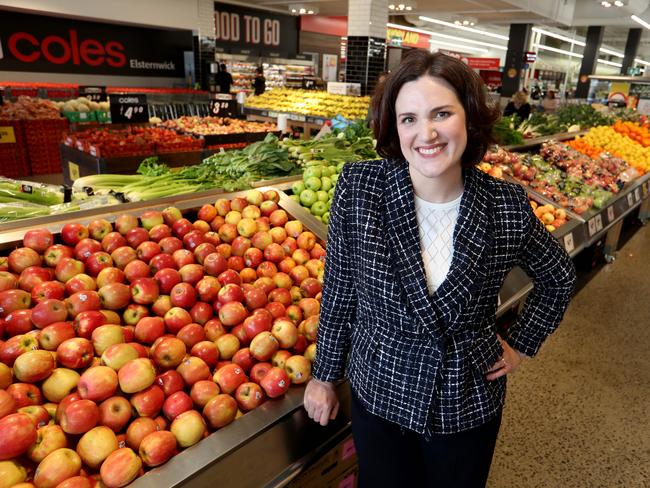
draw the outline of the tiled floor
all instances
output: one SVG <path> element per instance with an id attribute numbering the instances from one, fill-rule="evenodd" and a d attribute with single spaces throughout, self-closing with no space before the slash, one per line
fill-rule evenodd
<path id="1" fill-rule="evenodd" d="M 548 340 L 536 358 L 526 361 L 509 380 L 506 407 L 488 484 L 488 488 L 650 487 L 650 225 L 640 229 L 621 249 L 614 264 L 604 266 L 575 296 L 560 327 Z"/>

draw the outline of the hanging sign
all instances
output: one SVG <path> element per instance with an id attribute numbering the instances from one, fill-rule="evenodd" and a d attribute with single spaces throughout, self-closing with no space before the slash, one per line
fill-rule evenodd
<path id="1" fill-rule="evenodd" d="M 112 123 L 145 123 L 149 121 L 149 118 L 146 95 L 142 94 L 109 94 L 111 119 Z"/>
<path id="2" fill-rule="evenodd" d="M 468 57 L 463 59 L 464 62 L 474 69 L 485 70 L 498 70 L 500 65 L 500 58 L 482 58 Z"/>
<path id="3" fill-rule="evenodd" d="M 108 99 L 106 94 L 105 87 L 101 86 L 79 86 L 79 97 L 85 97 L 92 101 L 97 102 L 102 102 Z"/>
<path id="4" fill-rule="evenodd" d="M 224 94 L 224 95 L 217 96 L 209 101 L 209 106 L 210 116 L 221 117 L 232 117 L 236 112 L 236 100 L 232 95 L 228 95 Z"/>
<path id="5" fill-rule="evenodd" d="M 430 36 L 424 34 L 402 29 L 392 28 L 388 28 L 386 37 L 389 45 L 398 46 L 429 49 L 429 44 Z"/>

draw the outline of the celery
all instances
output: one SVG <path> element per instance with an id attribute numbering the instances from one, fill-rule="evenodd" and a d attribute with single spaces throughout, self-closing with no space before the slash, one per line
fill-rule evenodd
<path id="1" fill-rule="evenodd" d="M 43 205 L 31 204 L 24 202 L 18 203 L 0 203 L 0 222 L 4 222 L 14 220 L 35 217 L 49 215 L 51 212 L 49 207 Z"/>
<path id="2" fill-rule="evenodd" d="M 48 205 L 63 203 L 64 198 L 64 194 L 61 186 L 50 185 L 34 182 L 9 179 L 10 178 L 0 178 L 0 196 L 8 197 L 39 204 Z"/>

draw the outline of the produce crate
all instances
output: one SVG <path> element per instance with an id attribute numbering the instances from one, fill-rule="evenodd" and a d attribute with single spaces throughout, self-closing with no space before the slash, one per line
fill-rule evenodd
<path id="1" fill-rule="evenodd" d="M 142 161 L 153 154 L 123 156 L 106 158 L 98 157 L 65 144 L 60 144 L 59 149 L 63 170 L 64 184 L 71 186 L 76 178 L 87 175 L 113 173 L 124 174 L 134 174 Z M 175 153 L 166 153 L 160 156 L 160 160 L 171 167 L 199 164 L 205 157 L 203 150 L 196 151 Z"/>
<path id="2" fill-rule="evenodd" d="M 351 434 L 342 441 L 318 458 L 293 480 L 288 484 L 288 488 L 352 488 L 357 486 L 358 480 L 357 454 Z"/>
<path id="3" fill-rule="evenodd" d="M 31 174 L 26 155 L 26 150 L 24 142 L 24 132 L 23 121 L 11 120 L 0 120 L 0 175 L 13 178 L 27 176 Z"/>
<path id="4" fill-rule="evenodd" d="M 63 119 L 40 120 L 28 120 L 24 121 L 25 133 L 25 139 L 29 164 L 33 175 L 55 173 L 61 172 L 61 160 L 58 147 L 64 133 L 68 127 L 68 119 Z"/>

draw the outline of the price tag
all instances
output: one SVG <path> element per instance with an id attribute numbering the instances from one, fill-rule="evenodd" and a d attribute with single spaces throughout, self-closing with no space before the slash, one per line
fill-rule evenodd
<path id="1" fill-rule="evenodd" d="M 74 181 L 80 177 L 78 164 L 75 163 L 69 160 L 68 165 L 70 180 L 74 182 Z"/>
<path id="2" fill-rule="evenodd" d="M 316 89 L 316 83 L 314 79 L 313 78 L 303 77 L 302 82 L 302 88 L 305 89 Z"/>
<path id="3" fill-rule="evenodd" d="M 588 229 L 589 237 L 592 237 L 597 231 L 596 227 L 596 223 L 595 218 L 593 218 L 588 221 Z"/>
<path id="4" fill-rule="evenodd" d="M 599 214 L 594 217 L 596 229 L 597 232 L 601 231 L 603 229 L 603 225 L 602 216 L 603 215 Z"/>
<path id="5" fill-rule="evenodd" d="M 0 128 L 0 143 L 15 143 L 16 141 L 14 129 L 12 126 L 3 126 L 1 127 Z"/>
<path id="6" fill-rule="evenodd" d="M 112 123 L 144 123 L 148 122 L 149 118 L 146 95 L 142 94 L 110 94 L 109 96 L 111 117 Z"/>
<path id="7" fill-rule="evenodd" d="M 627 198 L 628 207 L 630 207 L 630 209 L 633 205 L 634 204 L 633 195 L 632 193 L 628 193 Z"/>
<path id="8" fill-rule="evenodd" d="M 230 117 L 236 112 L 236 101 L 232 99 L 230 100 L 209 100 L 209 106 L 210 114 L 211 116 Z"/>
<path id="9" fill-rule="evenodd" d="M 571 253 L 575 248 L 572 232 L 568 234 L 563 237 L 564 242 L 564 246 L 567 253 Z"/>
<path id="10" fill-rule="evenodd" d="M 614 210 L 613 206 L 609 206 L 607 210 L 607 215 L 609 223 L 612 223 L 614 220 Z"/>
<path id="11" fill-rule="evenodd" d="M 634 192 L 635 197 L 635 201 L 638 202 L 641 198 L 641 193 L 640 188 L 636 188 Z"/>
<path id="12" fill-rule="evenodd" d="M 106 90 L 104 86 L 79 86 L 79 96 L 88 98 L 90 100 L 95 102 L 99 102 L 106 101 L 108 97 L 105 90 Z"/>

